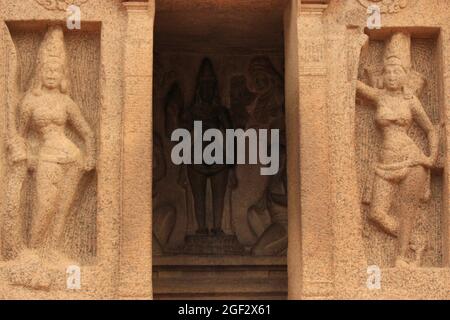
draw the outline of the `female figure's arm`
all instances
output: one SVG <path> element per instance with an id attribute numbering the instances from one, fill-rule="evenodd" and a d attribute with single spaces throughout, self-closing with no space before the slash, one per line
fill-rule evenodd
<path id="1" fill-rule="evenodd" d="M 380 94 L 380 90 L 367 85 L 364 83 L 358 80 L 357 83 L 356 90 L 357 88 L 357 93 L 363 97 L 374 102 L 376 102 L 377 101 Z"/>
<path id="2" fill-rule="evenodd" d="M 68 107 L 68 111 L 69 119 L 75 128 L 81 136 L 85 142 L 86 146 L 86 153 L 85 170 L 90 171 L 95 167 L 95 138 L 94 134 L 89 125 L 83 116 L 79 108 L 75 103 L 71 103 Z"/>
<path id="3" fill-rule="evenodd" d="M 432 166 L 436 163 L 438 156 L 439 139 L 435 128 L 424 109 L 420 101 L 416 98 L 414 98 L 414 102 L 412 105 L 412 109 L 414 118 L 417 123 L 427 135 L 429 145 L 430 155 L 424 165 L 428 166 Z"/>
<path id="4" fill-rule="evenodd" d="M 29 128 L 29 126 L 31 115 L 31 108 L 26 97 L 20 106 L 18 108 L 19 112 L 18 119 L 18 125 L 16 126 L 15 116 L 10 119 L 10 133 L 9 144 L 8 142 L 12 162 L 16 163 L 27 159 L 27 149 L 25 141 L 27 132 Z"/>

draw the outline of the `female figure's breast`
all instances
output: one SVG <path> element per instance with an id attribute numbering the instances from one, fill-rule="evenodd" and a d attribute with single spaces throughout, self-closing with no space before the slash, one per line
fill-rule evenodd
<path id="1" fill-rule="evenodd" d="M 32 117 L 34 125 L 42 140 L 38 156 L 40 160 L 44 161 L 64 164 L 79 161 L 80 157 L 80 151 L 76 145 L 69 139 L 65 136 L 65 127 L 67 120 L 67 113 L 65 105 L 61 102 L 51 101 L 54 99 L 49 99 L 46 104 L 42 103 L 37 103 L 34 107 Z"/>
<path id="2" fill-rule="evenodd" d="M 383 140 L 381 154 L 381 162 L 386 164 L 402 162 L 405 161 L 415 159 L 420 155 L 421 151 L 414 141 L 408 136 L 408 131 L 412 124 L 413 118 L 411 110 L 408 101 L 402 96 L 397 97 L 390 97 L 382 98 L 379 104 L 376 115 L 376 121 L 382 132 Z"/>

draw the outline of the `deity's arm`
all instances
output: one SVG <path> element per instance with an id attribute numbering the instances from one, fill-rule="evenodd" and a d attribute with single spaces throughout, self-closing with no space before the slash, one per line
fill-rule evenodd
<path id="1" fill-rule="evenodd" d="M 94 133 L 85 119 L 80 110 L 78 106 L 72 101 L 68 106 L 68 111 L 69 120 L 77 131 L 81 136 L 85 142 L 86 146 L 86 153 L 88 159 L 93 159 L 95 155 L 95 138 Z"/>
<path id="2" fill-rule="evenodd" d="M 427 135 L 428 139 L 429 146 L 430 152 L 430 158 L 433 164 L 437 161 L 439 149 L 439 140 L 438 135 L 434 126 L 424 109 L 420 101 L 414 96 L 414 101 L 412 105 L 412 109 L 414 118 L 417 123 Z"/>
<path id="3" fill-rule="evenodd" d="M 25 141 L 27 133 L 29 129 L 30 120 L 31 116 L 31 107 L 26 96 L 19 106 L 11 113 L 10 118 L 8 122 L 8 146 L 13 163 L 19 162 L 27 159 L 27 149 Z"/>
<path id="4" fill-rule="evenodd" d="M 31 116 L 31 106 L 27 98 L 26 97 L 20 105 L 19 104 L 18 124 L 16 133 L 20 136 L 24 138 L 25 138 L 27 133 L 29 129 Z M 15 123 L 13 125 L 15 128 Z"/>
<path id="5" fill-rule="evenodd" d="M 380 95 L 380 90 L 367 85 L 361 81 L 358 80 L 357 83 L 356 89 L 358 94 L 365 98 L 375 102 L 377 101 Z"/>

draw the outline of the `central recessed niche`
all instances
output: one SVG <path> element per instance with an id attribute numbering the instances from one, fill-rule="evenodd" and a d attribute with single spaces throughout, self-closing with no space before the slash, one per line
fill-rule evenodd
<path id="1" fill-rule="evenodd" d="M 286 268 L 287 234 L 287 187 L 284 97 L 284 52 L 283 19 L 284 1 L 248 1 L 244 4 L 228 1 L 194 1 L 189 4 L 175 5 L 161 0 L 157 6 L 155 22 L 153 117 L 154 136 L 153 153 L 153 222 L 154 290 L 156 298 L 192 296 L 193 292 L 203 297 L 211 297 L 211 292 L 220 297 L 260 297 L 285 298 L 287 289 Z M 227 129 L 279 129 L 279 169 L 277 175 L 261 176 L 261 164 L 174 165 L 170 155 L 177 142 L 171 142 L 172 132 L 180 127 L 193 132 L 194 121 L 202 121 L 204 131 L 209 128 L 218 129 L 223 132 Z"/>

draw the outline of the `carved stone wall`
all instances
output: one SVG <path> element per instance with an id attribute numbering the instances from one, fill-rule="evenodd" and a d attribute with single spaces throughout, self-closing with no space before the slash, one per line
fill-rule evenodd
<path id="1" fill-rule="evenodd" d="M 119 252 L 126 253 L 130 252 L 121 239 L 121 172 L 123 88 L 124 81 L 122 49 L 126 20 L 121 1 L 111 0 L 100 3 L 89 1 L 45 1 L 25 0 L 20 2 L 0 1 L 0 15 L 1 125 L 1 195 L 0 236 L 2 240 L 0 264 L 0 299 L 80 299 L 116 297 L 122 294 L 151 297 L 151 285 L 143 292 L 133 286 L 131 290 L 120 283 L 119 271 L 131 264 L 119 266 Z M 66 9 L 69 4 L 80 5 L 82 17 L 80 30 L 66 29 Z M 149 243 L 146 251 L 152 252 Z M 146 6 L 144 12 L 151 16 Z"/>
<path id="2" fill-rule="evenodd" d="M 447 0 L 189 0 L 0 0 L 0 299 L 214 298 L 329 299 L 450 299 L 450 151 L 449 144 L 450 80 L 450 14 Z M 179 127 L 191 129 L 194 120 L 204 120 L 215 129 L 268 127 L 281 129 L 282 171 L 273 177 L 261 176 L 258 165 L 214 166 L 177 166 L 172 163 L 170 134 Z M 80 7 L 81 31 L 67 28 L 67 9 L 71 4 Z M 379 6 L 381 29 L 368 29 L 369 14 L 379 13 L 374 6 Z M 380 287 L 373 282 L 379 275 Z"/>

